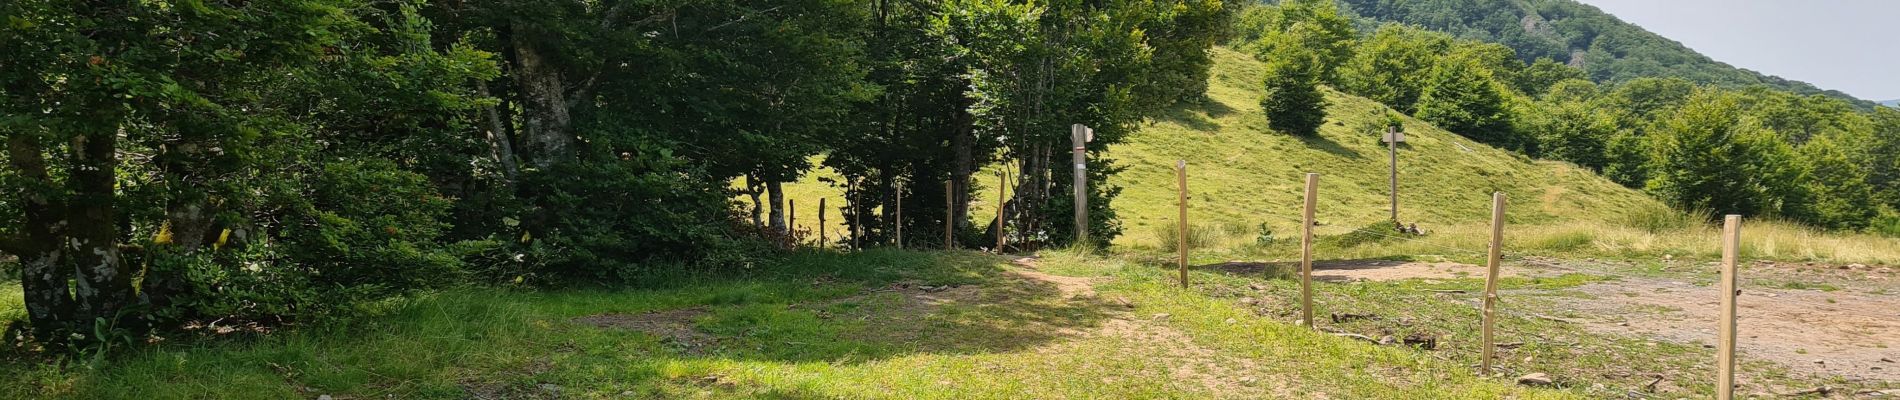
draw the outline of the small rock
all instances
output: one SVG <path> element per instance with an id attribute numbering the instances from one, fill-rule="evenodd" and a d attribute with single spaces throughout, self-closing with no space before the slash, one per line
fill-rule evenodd
<path id="1" fill-rule="evenodd" d="M 1224 321 L 1227 324 L 1234 324 L 1238 321 L 1234 318 L 1229 318 Z"/>
<path id="2" fill-rule="evenodd" d="M 333 400 L 332 396 L 325 394 L 326 395 L 321 395 L 317 397 L 317 400 Z"/>
<path id="3" fill-rule="evenodd" d="M 1252 290 L 1259 291 L 1261 291 L 1265 290 L 1265 287 L 1258 284 L 1248 284 L 1248 288 Z"/>
<path id="4" fill-rule="evenodd" d="M 1812 363 L 1819 364 L 1826 364 L 1826 361 L 1824 360 L 1817 359 L 1812 361 L 1814 362 Z"/>
<path id="5" fill-rule="evenodd" d="M 1126 308 L 1135 308 L 1135 305 L 1129 300 L 1125 297 L 1119 296 L 1115 298 L 1116 303 Z"/>
<path id="6" fill-rule="evenodd" d="M 1306 320 L 1302 319 L 1299 319 L 1295 321 L 1295 325 L 1302 326 L 1306 326 L 1307 324 Z"/>
<path id="7" fill-rule="evenodd" d="M 1152 319 L 1159 321 L 1166 321 L 1171 318 L 1171 314 L 1167 313 L 1157 313 L 1152 316 Z"/>
<path id="8" fill-rule="evenodd" d="M 1854 263 L 1856 264 L 1850 264 L 1846 265 L 1847 270 L 1848 269 L 1853 269 L 1855 270 L 1862 269 L 1866 268 L 1866 265 L 1862 264 Z"/>
<path id="9" fill-rule="evenodd" d="M 544 383 L 537 386 L 542 390 L 550 393 L 557 394 L 561 391 L 561 387 L 557 385 L 548 383 Z"/>
<path id="10" fill-rule="evenodd" d="M 1241 377 L 1239 380 L 1241 384 L 1248 386 L 1252 386 L 1256 383 L 1256 379 L 1252 377 Z"/>
<path id="11" fill-rule="evenodd" d="M 1545 373 L 1531 373 L 1517 378 L 1517 382 L 1520 384 L 1530 386 L 1550 386 L 1553 382 Z"/>
<path id="12" fill-rule="evenodd" d="M 1381 337 L 1378 341 L 1380 345 L 1389 345 L 1395 343 L 1396 339 L 1391 335 L 1386 335 Z"/>
<path id="13" fill-rule="evenodd" d="M 1244 297 L 1239 300 L 1240 303 L 1248 305 L 1253 305 L 1258 303 L 1258 300 L 1250 297 Z"/>

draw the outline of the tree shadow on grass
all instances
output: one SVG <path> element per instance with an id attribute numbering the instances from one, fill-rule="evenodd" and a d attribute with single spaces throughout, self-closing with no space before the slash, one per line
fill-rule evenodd
<path id="1" fill-rule="evenodd" d="M 1315 281 L 1339 283 L 1350 282 L 1360 279 L 1358 275 L 1375 275 L 1373 271 L 1389 269 L 1401 269 L 1418 265 L 1408 261 L 1385 259 L 1339 259 L 1334 260 L 1314 260 Z M 1234 261 L 1191 267 L 1200 270 L 1204 270 L 1235 277 L 1277 279 L 1295 279 L 1299 277 L 1301 265 L 1299 261 L 1269 262 L 1250 262 Z M 1456 276 L 1448 276 L 1444 278 L 1456 278 Z"/>
<path id="2" fill-rule="evenodd" d="M 1365 157 L 1359 152 L 1349 148 L 1345 147 L 1339 143 L 1320 135 L 1291 135 L 1298 139 L 1306 146 L 1310 148 L 1326 152 L 1337 156 L 1355 159 L 1364 159 Z"/>
<path id="3" fill-rule="evenodd" d="M 986 262 L 948 262 L 921 256 L 901 268 L 910 269 L 912 278 L 883 279 L 862 274 L 840 274 L 868 278 L 860 280 L 832 277 L 862 287 L 854 292 L 817 299 L 760 298 L 731 304 L 693 304 L 704 312 L 684 324 L 710 338 L 685 346 L 675 345 L 680 335 L 646 325 L 632 337 L 655 342 L 679 359 L 713 359 L 799 363 L 816 362 L 849 365 L 915 354 L 966 355 L 1017 352 L 1085 336 L 1124 308 L 1074 286 L 1007 271 L 1001 258 L 985 257 Z M 646 313 L 679 320 L 677 310 Z"/>
<path id="4" fill-rule="evenodd" d="M 1224 128 L 1217 120 L 1233 113 L 1234 109 L 1218 101 L 1210 99 L 1203 99 L 1198 102 L 1192 103 L 1185 103 L 1171 109 L 1164 117 L 1168 121 L 1179 123 L 1193 130 L 1218 134 Z"/>

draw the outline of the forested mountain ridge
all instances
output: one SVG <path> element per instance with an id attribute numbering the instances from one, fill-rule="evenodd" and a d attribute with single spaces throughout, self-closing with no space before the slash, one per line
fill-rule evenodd
<path id="1" fill-rule="evenodd" d="M 1766 86 L 1805 95 L 1821 94 L 1849 101 L 1864 109 L 1872 108 L 1875 103 L 1834 90 L 1822 89 L 1808 83 L 1765 74 L 1717 61 L 1680 43 L 1618 18 L 1593 6 L 1570 0 L 1340 0 L 1342 10 L 1357 17 L 1361 26 L 1371 26 L 1381 22 L 1398 22 L 1449 33 L 1460 38 L 1498 43 L 1511 47 L 1526 63 L 1542 58 L 1566 63 L 1584 70 L 1590 79 L 1599 83 L 1619 83 L 1646 77 L 1675 77 L 1698 83 L 1729 87 Z"/>

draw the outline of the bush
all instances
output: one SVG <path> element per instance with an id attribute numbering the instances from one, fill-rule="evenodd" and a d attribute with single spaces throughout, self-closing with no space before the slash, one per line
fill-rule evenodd
<path id="1" fill-rule="evenodd" d="M 741 217 L 729 208 L 729 191 L 723 183 L 660 163 L 601 162 L 597 163 L 570 163 L 525 178 L 523 184 L 529 192 L 540 193 L 540 203 L 532 205 L 519 242 L 524 261 L 535 266 L 533 272 L 548 276 L 590 281 L 631 282 L 649 273 L 688 267 L 709 272 L 749 269 L 760 255 L 770 251 L 769 243 L 746 233 Z"/>
<path id="2" fill-rule="evenodd" d="M 1216 227 L 1190 224 L 1187 230 L 1187 243 L 1190 248 L 1203 248 L 1219 240 L 1223 235 L 1222 231 Z M 1159 226 L 1153 231 L 1160 243 L 1160 247 L 1165 251 L 1171 252 L 1179 250 L 1180 236 L 1180 224 L 1176 222 Z"/>
<path id="3" fill-rule="evenodd" d="M 1623 216 L 1622 225 L 1642 230 L 1652 234 L 1680 231 L 1703 223 L 1713 216 L 1713 212 L 1703 211 L 1687 212 L 1679 211 L 1665 205 L 1653 203 L 1635 208 Z"/>

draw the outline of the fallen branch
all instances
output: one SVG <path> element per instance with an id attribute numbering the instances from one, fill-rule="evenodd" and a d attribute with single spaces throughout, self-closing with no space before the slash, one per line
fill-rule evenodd
<path id="1" fill-rule="evenodd" d="M 1564 318 L 1540 314 L 1538 314 L 1533 316 L 1539 319 L 1542 319 L 1557 322 L 1576 324 L 1582 323 L 1580 321 Z"/>
<path id="2" fill-rule="evenodd" d="M 1822 386 L 1812 389 L 1790 393 L 1782 393 L 1777 395 L 1787 397 L 1791 397 L 1811 395 L 1820 395 L 1824 397 L 1833 392 L 1833 388 L 1826 386 Z"/>
<path id="3" fill-rule="evenodd" d="M 1335 336 L 1344 337 L 1361 340 L 1377 345 L 1380 342 L 1376 339 L 1363 335 L 1351 333 L 1330 333 Z"/>
<path id="4" fill-rule="evenodd" d="M 1457 289 L 1425 289 L 1422 291 L 1437 293 L 1460 294 L 1469 293 L 1465 290 Z"/>
<path id="5" fill-rule="evenodd" d="M 1655 393 L 1657 385 L 1664 380 L 1664 375 L 1658 374 L 1653 381 L 1645 385 L 1645 390 L 1650 393 Z"/>

